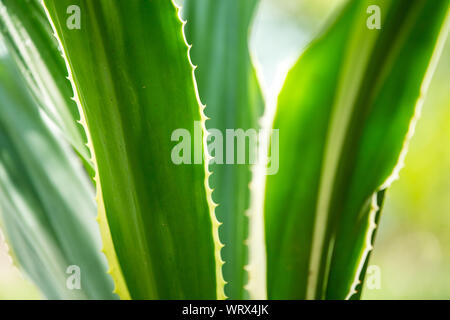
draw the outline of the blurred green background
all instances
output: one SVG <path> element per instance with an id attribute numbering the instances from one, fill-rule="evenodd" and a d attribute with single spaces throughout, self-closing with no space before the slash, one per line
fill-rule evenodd
<path id="1" fill-rule="evenodd" d="M 363 299 L 450 299 L 450 217 L 450 149 L 448 145 L 450 141 L 450 107 L 450 42 L 448 39 L 425 101 L 421 118 L 416 128 L 416 132 L 410 144 L 405 167 L 400 173 L 400 180 L 396 181 L 388 192 L 370 265 L 377 265 L 381 273 L 381 287 L 377 289 L 364 288 Z M 340 0 L 262 0 L 252 30 L 251 52 L 268 99 L 272 98 L 290 65 L 296 60 L 301 52 L 312 38 L 325 27 L 326 23 L 344 1 Z M 23 278 L 18 270 L 12 264 L 7 251 L 7 247 L 0 235 L 0 299 L 37 299 L 41 297 L 37 290 L 30 282 Z"/>

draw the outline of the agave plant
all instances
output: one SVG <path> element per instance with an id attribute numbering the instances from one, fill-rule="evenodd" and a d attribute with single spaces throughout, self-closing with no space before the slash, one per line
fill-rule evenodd
<path id="1" fill-rule="evenodd" d="M 248 50 L 249 30 L 258 0 L 184 0 L 182 9 L 170 0 L 0 0 L 0 28 L 6 48 L 0 51 L 0 221 L 16 264 L 35 282 L 47 298 L 56 299 L 322 299 L 359 299 L 386 188 L 398 177 L 425 93 L 449 28 L 449 0 L 349 0 L 324 31 L 311 42 L 287 75 L 272 118 Z M 267 172 L 270 164 L 218 161 L 218 154 L 231 149 L 212 150 L 213 132 L 261 130 L 257 147 L 245 143 L 246 155 L 258 150 L 260 159 L 276 154 L 279 159 L 276 172 Z M 172 155 L 182 137 L 173 133 L 181 129 L 198 142 L 183 151 L 182 157 L 192 156 L 194 163 L 174 162 Z M 368 26 L 368 8 L 375 4 L 380 19 L 378 28 Z M 80 286 L 69 284 L 73 269 L 81 275 Z"/>

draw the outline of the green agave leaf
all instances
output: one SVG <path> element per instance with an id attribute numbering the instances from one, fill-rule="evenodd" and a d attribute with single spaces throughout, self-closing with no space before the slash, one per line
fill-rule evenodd
<path id="1" fill-rule="evenodd" d="M 86 136 L 83 127 L 77 122 L 80 118 L 76 103 L 70 99 L 73 95 L 71 86 L 67 79 L 67 70 L 58 48 L 58 44 L 54 36 L 40 0 L 0 0 L 0 29 L 11 53 L 14 57 L 28 84 L 43 111 L 73 146 L 84 162 L 87 169 L 92 173 L 92 165 L 89 152 L 86 144 Z"/>
<path id="2" fill-rule="evenodd" d="M 252 290 L 253 283 L 261 279 L 248 277 L 245 269 L 252 270 L 252 266 L 246 267 L 249 262 L 246 240 L 249 236 L 249 213 L 251 197 L 250 182 L 252 178 L 252 167 L 247 158 L 246 164 L 226 163 L 226 145 L 225 141 L 227 129 L 259 129 L 258 121 L 262 114 L 264 105 L 263 98 L 249 54 L 248 41 L 250 23 L 258 2 L 257 0 L 228 0 L 224 1 L 204 0 L 184 0 L 183 15 L 187 21 L 186 32 L 188 43 L 192 45 L 191 56 L 193 64 L 197 66 L 195 73 L 201 100 L 206 105 L 205 113 L 208 118 L 206 125 L 207 130 L 219 130 L 224 140 L 223 147 L 220 153 L 225 156 L 220 158 L 218 149 L 214 151 L 215 161 L 209 164 L 209 168 L 212 173 L 209 182 L 214 191 L 211 198 L 219 205 L 216 210 L 217 218 L 222 224 L 219 230 L 221 242 L 225 245 L 222 252 L 224 278 L 228 283 L 225 287 L 225 294 L 232 299 L 244 299 L 249 297 L 246 288 L 250 290 L 250 298 L 265 298 Z M 250 154 L 250 147 L 247 143 L 246 152 Z M 214 142 L 212 135 L 209 140 Z"/>
<path id="3" fill-rule="evenodd" d="M 363 261 L 360 261 L 360 267 L 362 266 L 359 276 L 358 280 L 354 284 L 356 283 L 355 290 L 357 291 L 352 291 L 346 298 L 353 300 L 360 300 L 362 293 L 362 287 L 364 283 L 367 269 L 369 265 L 371 255 L 372 255 L 373 251 L 369 249 L 363 265 Z M 373 218 L 373 226 L 375 226 L 371 234 L 371 238 L 369 240 L 370 244 L 374 244 L 375 239 L 378 229 L 376 226 L 378 226 L 385 198 L 385 194 L 387 189 L 383 189 L 377 193 L 377 202 L 376 206 L 378 209 Z M 357 285 L 361 286 L 356 290 Z"/>
<path id="4" fill-rule="evenodd" d="M 289 73 L 279 98 L 274 128 L 279 129 L 280 167 L 278 175 L 268 176 L 265 201 L 266 237 L 268 261 L 268 297 L 274 299 L 349 299 L 355 292 L 369 252 L 372 248 L 372 235 L 382 193 L 396 177 L 403 163 L 407 141 L 411 137 L 418 114 L 445 35 L 448 30 L 449 0 L 391 0 L 377 1 L 381 14 L 381 29 L 369 29 L 366 24 L 368 8 L 372 1 L 349 1 L 332 27 L 312 43 Z"/>
<path id="5" fill-rule="evenodd" d="M 199 148 L 192 147 L 192 154 L 197 158 L 203 156 L 202 127 L 195 126 L 194 121 L 204 121 L 193 81 L 193 68 L 188 59 L 188 50 L 182 31 L 182 23 L 177 14 L 177 9 L 171 1 L 73 0 L 45 0 L 44 5 L 64 49 L 77 101 L 84 114 L 96 166 L 99 212 L 105 248 L 118 294 L 123 298 L 146 299 L 212 299 L 223 297 L 223 286 L 221 278 L 220 245 L 217 232 L 218 224 L 213 213 L 214 207 L 207 184 L 208 175 L 204 165 L 185 164 L 177 165 L 171 159 L 172 148 L 178 143 L 170 140 L 174 131 L 181 128 L 186 129 Z M 78 6 L 81 19 L 80 29 L 68 29 L 67 19 L 77 18 L 68 13 L 68 6 Z"/>
<path id="6" fill-rule="evenodd" d="M 0 222 L 16 263 L 38 286 L 46 297 L 52 299 L 114 299 L 112 278 L 106 274 L 107 269 L 106 260 L 100 251 L 101 243 L 100 235 L 95 219 L 94 190 L 78 159 L 64 141 L 49 128 L 41 116 L 39 109 L 12 59 L 0 53 Z M 79 267 L 80 277 L 80 289 L 71 289 L 66 284 L 74 272 L 73 265 Z"/>

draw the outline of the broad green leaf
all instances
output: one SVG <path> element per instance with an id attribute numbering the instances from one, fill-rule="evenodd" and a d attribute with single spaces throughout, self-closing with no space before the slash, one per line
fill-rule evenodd
<path id="1" fill-rule="evenodd" d="M 40 0 L 0 0 L 0 30 L 9 48 L 35 97 L 39 103 L 39 105 L 48 117 L 72 145 L 85 163 L 87 170 L 92 171 L 89 152 L 86 146 L 86 136 L 83 127 L 78 122 L 80 118 L 76 104 L 72 100 L 73 94 L 70 84 L 67 80 L 67 71 L 49 22 L 46 16 Z"/>
<path id="2" fill-rule="evenodd" d="M 249 160 L 251 149 L 250 138 L 246 137 L 246 164 L 237 164 L 236 151 L 234 160 L 231 164 L 227 162 L 226 144 L 231 141 L 235 141 L 235 151 L 238 138 L 227 138 L 226 129 L 241 129 L 247 132 L 248 129 L 259 129 L 258 121 L 263 111 L 263 98 L 249 54 L 248 41 L 250 23 L 258 1 L 254 0 L 226 0 L 222 1 L 206 0 L 184 0 L 183 16 L 187 20 L 186 29 L 187 42 L 193 46 L 190 51 L 193 64 L 197 66 L 195 73 L 201 101 L 206 105 L 205 114 L 209 118 L 206 122 L 206 127 L 213 135 L 209 138 L 210 142 L 217 142 L 212 130 L 217 130 L 223 135 L 223 149 L 211 151 L 216 160 L 208 166 L 212 174 L 209 180 L 213 192 L 212 199 L 219 205 L 216 210 L 217 218 L 222 224 L 219 231 L 221 241 L 224 245 L 222 253 L 224 277 L 228 284 L 225 287 L 225 294 L 232 299 L 244 299 L 250 297 L 244 288 L 250 283 L 245 268 L 248 263 L 248 250 L 246 242 L 249 236 L 249 219 L 248 214 L 251 192 L 249 187 L 252 176 L 251 166 Z M 252 282 L 261 280 L 252 278 Z M 251 294 L 251 298 L 257 297 Z"/>
<path id="3" fill-rule="evenodd" d="M 192 159 L 203 158 L 203 128 L 193 122 L 204 120 L 193 80 L 193 69 L 188 57 L 188 51 L 177 10 L 171 1 L 123 0 L 44 0 L 45 6 L 65 53 L 78 103 L 84 114 L 93 152 L 96 169 L 99 212 L 105 247 L 118 294 L 123 298 L 144 299 L 212 299 L 222 297 L 220 258 L 220 244 L 218 238 L 218 225 L 213 212 L 214 208 L 207 183 L 208 175 L 204 164 L 175 164 L 171 158 L 172 150 L 179 142 L 170 140 L 176 129 L 185 129 L 191 136 L 192 146 L 183 152 L 191 151 Z M 81 18 L 80 29 L 68 27 L 67 21 L 78 17 L 67 13 L 69 6 L 78 6 Z"/>
<path id="4" fill-rule="evenodd" d="M 39 108 L 27 88 L 13 60 L 9 56 L 0 54 L 0 222 L 16 264 L 36 283 L 46 297 L 52 299 L 114 299 L 112 278 L 106 274 L 107 268 L 106 260 L 101 251 L 101 238 L 95 219 L 96 210 L 92 185 L 77 158 L 65 141 L 52 131 L 42 117 Z M 71 290 L 67 284 L 78 285 L 74 277 L 79 270 L 80 288 Z"/>
<path id="5" fill-rule="evenodd" d="M 372 235 L 382 193 L 396 177 L 403 163 L 407 142 L 412 134 L 426 90 L 448 28 L 449 0 L 385 0 L 376 2 L 381 14 L 381 29 L 368 29 L 367 19 L 372 23 L 372 1 L 351 0 L 331 28 L 312 43 L 289 73 L 279 97 L 274 127 L 280 131 L 280 168 L 278 174 L 268 177 L 265 202 L 266 238 L 268 261 L 268 297 L 274 299 L 349 299 L 354 293 L 368 254 L 372 248 Z"/>

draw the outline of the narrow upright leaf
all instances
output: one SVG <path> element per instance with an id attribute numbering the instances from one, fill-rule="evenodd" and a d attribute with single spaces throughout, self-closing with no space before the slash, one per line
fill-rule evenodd
<path id="1" fill-rule="evenodd" d="M 214 201 L 219 205 L 216 210 L 218 220 L 223 223 L 220 228 L 220 239 L 225 245 L 221 252 L 224 262 L 224 277 L 228 284 L 224 287 L 227 297 L 234 299 L 249 298 L 245 288 L 249 280 L 245 268 L 248 262 L 248 250 L 245 242 L 248 238 L 249 220 L 247 214 L 250 204 L 250 182 L 252 178 L 250 158 L 251 148 L 256 148 L 256 145 L 250 145 L 252 133 L 256 134 L 259 127 L 258 121 L 263 111 L 263 98 L 249 54 L 248 41 L 250 23 L 257 5 L 258 0 L 227 0 L 223 1 L 205 0 L 185 0 L 184 16 L 187 20 L 186 30 L 188 43 L 192 45 L 191 54 L 193 64 L 197 66 L 195 73 L 201 100 L 206 106 L 205 113 L 208 118 L 205 125 L 211 133 L 210 142 L 217 143 L 214 131 L 218 130 L 223 138 L 222 150 L 214 150 L 212 155 L 216 158 L 209 166 L 211 173 L 210 184 L 214 191 L 212 195 Z M 233 161 L 229 161 L 228 157 L 231 153 L 227 147 L 227 143 L 236 143 L 242 138 L 247 145 L 245 150 L 246 162 L 239 165 L 235 151 Z M 248 136 L 234 137 L 227 134 L 227 130 L 242 129 Z M 232 150 L 239 150 L 235 146 Z"/>

